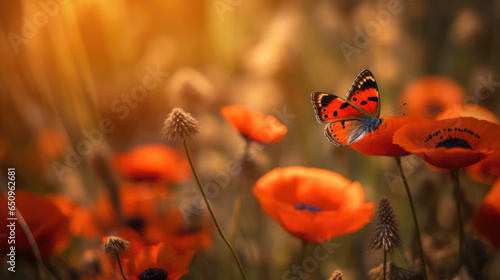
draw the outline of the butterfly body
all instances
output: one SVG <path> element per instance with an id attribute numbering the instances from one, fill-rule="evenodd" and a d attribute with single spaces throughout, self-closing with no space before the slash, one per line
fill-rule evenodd
<path id="1" fill-rule="evenodd" d="M 374 76 L 370 71 L 365 69 L 358 75 L 346 96 L 345 100 L 335 95 L 322 92 L 313 92 L 311 95 L 311 101 L 316 113 L 316 117 L 319 123 L 327 123 L 325 130 L 325 135 L 330 142 L 337 146 L 349 145 L 360 140 L 367 134 L 376 130 L 384 122 L 380 115 L 380 101 L 378 89 Z"/>

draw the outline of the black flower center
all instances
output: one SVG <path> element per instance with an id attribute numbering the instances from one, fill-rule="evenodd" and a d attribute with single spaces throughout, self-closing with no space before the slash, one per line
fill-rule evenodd
<path id="1" fill-rule="evenodd" d="M 471 130 L 465 128 L 451 127 L 446 128 L 439 128 L 434 130 L 423 142 L 426 143 L 432 148 L 440 148 L 438 147 L 453 148 L 458 147 L 463 148 L 472 149 L 476 141 L 480 141 L 481 138 L 480 135 Z"/>
<path id="2" fill-rule="evenodd" d="M 465 140 L 464 139 L 456 138 L 450 138 L 440 141 L 436 146 L 436 148 L 442 147 L 451 148 L 459 147 L 464 148 L 472 149 L 471 145 Z"/>
<path id="3" fill-rule="evenodd" d="M 308 204 L 298 203 L 294 205 L 294 206 L 296 210 L 307 210 L 311 212 L 320 212 L 321 210 L 320 208 L 314 205 L 310 204 Z"/>
<path id="4" fill-rule="evenodd" d="M 168 275 L 167 271 L 163 270 L 159 268 L 151 268 L 146 270 L 137 277 L 141 280 L 166 280 Z"/>

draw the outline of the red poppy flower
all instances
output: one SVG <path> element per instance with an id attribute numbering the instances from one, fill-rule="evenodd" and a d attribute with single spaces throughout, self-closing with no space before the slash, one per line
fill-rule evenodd
<path id="1" fill-rule="evenodd" d="M 203 250 L 211 246 L 212 240 L 212 231 L 207 221 L 205 216 L 195 217 L 195 215 L 189 215 L 189 221 L 186 221 L 181 211 L 177 209 L 172 209 L 155 217 L 155 219 L 148 222 L 145 227 L 144 232 L 144 239 L 150 244 L 154 244 L 158 242 L 165 242 L 172 246 L 176 251 L 181 253 L 190 250 Z"/>
<path id="2" fill-rule="evenodd" d="M 474 225 L 477 230 L 485 237 L 498 249 L 500 249 L 500 180 L 497 180 L 491 189 L 485 197 L 474 219 Z"/>
<path id="3" fill-rule="evenodd" d="M 399 145 L 408 151 L 417 155 L 427 162 L 436 167 L 446 169 L 457 169 L 471 165 L 478 162 L 494 152 L 500 147 L 500 127 L 493 123 L 468 117 L 435 121 L 428 121 L 405 125 L 394 134 L 394 143 Z"/>
<path id="4" fill-rule="evenodd" d="M 151 144 L 149 145 L 141 146 L 137 147 L 125 154 L 119 154 L 114 156 L 114 163 L 119 172 L 128 177 L 136 181 L 146 180 L 149 181 L 164 181 L 172 183 L 182 182 L 188 178 L 190 173 L 190 167 L 184 155 L 177 150 L 161 144 Z"/>
<path id="5" fill-rule="evenodd" d="M 103 193 L 99 195 L 94 206 L 93 213 L 104 232 L 110 232 L 117 228 L 121 222 L 141 233 L 146 220 L 152 219 L 162 207 L 161 203 L 166 201 L 168 192 L 163 188 L 150 188 L 148 185 L 139 183 L 125 183 L 120 186 L 119 191 L 119 199 L 120 211 L 122 215 L 121 221 L 111 203 L 108 195 Z"/>
<path id="6" fill-rule="evenodd" d="M 189 222 L 185 220 L 180 210 L 171 206 L 172 202 L 165 193 L 159 193 L 157 188 L 150 188 L 137 186 L 133 184 L 123 184 L 120 189 L 120 202 L 124 225 L 132 229 L 139 234 L 143 242 L 150 245 L 160 242 L 168 242 L 177 252 L 183 252 L 193 249 L 204 249 L 210 247 L 212 240 L 211 236 L 212 230 L 205 216 L 199 217 L 191 214 Z M 101 225 L 106 233 L 116 232 L 119 237 L 128 238 L 118 231 L 123 226 L 119 223 L 118 216 L 111 205 L 107 196 L 103 195 L 98 198 L 95 212 Z"/>
<path id="7" fill-rule="evenodd" d="M 248 108 L 242 105 L 232 105 L 221 108 L 221 113 L 234 128 L 245 138 L 250 141 L 254 141 L 262 143 L 273 143 L 280 142 L 285 134 L 287 133 L 287 128 L 274 117 L 272 116 L 265 116 L 259 112 L 252 112 L 248 110 Z"/>
<path id="8" fill-rule="evenodd" d="M 177 280 L 182 276 L 190 272 L 187 268 L 193 257 L 195 252 L 191 250 L 179 256 L 174 249 L 165 243 L 159 243 L 159 244 L 143 248 L 133 255 L 125 255 L 123 260 L 126 274 L 130 276 L 126 279 L 146 279 L 169 280 Z"/>
<path id="9" fill-rule="evenodd" d="M 427 76 L 414 81 L 408 84 L 403 90 L 401 98 L 402 103 L 407 102 L 407 114 L 413 116 L 418 116 L 430 119 L 434 119 L 438 114 L 457 105 L 463 104 L 465 96 L 465 92 L 461 86 L 449 78 L 437 76 Z"/>
<path id="10" fill-rule="evenodd" d="M 271 171 L 258 180 L 253 190 L 263 210 L 290 233 L 303 240 L 313 242 L 322 242 L 344 234 L 355 232 L 360 229 L 373 218 L 375 203 L 365 203 L 363 190 L 358 182 L 351 182 L 340 175 L 326 170 L 301 167 L 288 167 L 286 168 L 277 168 Z"/>
<path id="11" fill-rule="evenodd" d="M 15 194 L 15 206 L 20 212 L 27 224 L 39 248 L 41 255 L 45 257 L 55 256 L 65 250 L 69 244 L 70 239 L 69 220 L 53 203 L 46 199 L 35 194 L 25 191 L 17 190 Z M 32 249 L 25 234 L 18 221 L 11 221 L 6 219 L 16 216 L 11 216 L 7 210 L 7 205 L 8 198 L 2 194 L 0 197 L 0 205 L 5 205 L 6 211 L 0 211 L 0 220 L 7 222 L 7 225 L 15 224 L 15 240 L 16 254 L 32 254 Z M 5 236 L 5 242 L 0 242 L 0 251 L 5 252 L 9 252 L 12 244 L 8 244 L 7 237 L 13 235 L 10 227 L 4 225 L 0 230 L 0 236 Z"/>
<path id="12" fill-rule="evenodd" d="M 46 197 L 61 211 L 61 213 L 69 219 L 69 229 L 73 235 L 80 236 L 88 238 L 92 238 L 100 236 L 103 234 L 98 225 L 91 211 L 79 205 L 67 197 L 62 195 L 50 195 Z"/>
<path id="13" fill-rule="evenodd" d="M 469 175 L 476 180 L 482 182 L 492 184 L 500 175 L 500 149 L 479 162 L 466 168 Z M 465 105 L 463 106 L 457 106 L 439 114 L 436 119 L 447 119 L 459 117 L 473 117 L 480 120 L 485 120 L 496 124 L 500 124 L 499 119 L 490 111 L 483 107 L 476 105 Z"/>
<path id="14" fill-rule="evenodd" d="M 422 118 L 416 117 L 398 116 L 400 117 L 393 117 L 385 118 L 383 124 L 375 131 L 366 135 L 363 139 L 349 145 L 353 149 L 360 153 L 371 156 L 384 156 L 399 157 L 408 155 L 409 153 L 400 146 L 393 143 L 393 138 L 394 132 L 406 124 L 418 122 L 423 120 Z"/>

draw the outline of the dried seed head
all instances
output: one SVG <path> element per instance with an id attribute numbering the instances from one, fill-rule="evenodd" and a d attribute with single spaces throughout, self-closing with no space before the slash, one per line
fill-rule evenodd
<path id="1" fill-rule="evenodd" d="M 180 140 L 187 138 L 193 138 L 195 134 L 199 133 L 199 127 L 198 123 L 191 115 L 180 108 L 176 107 L 171 112 L 165 121 L 162 131 L 163 137 L 171 141 L 175 141 Z"/>
<path id="2" fill-rule="evenodd" d="M 389 262 L 388 264 L 387 262 L 386 273 L 386 279 L 383 279 L 383 264 L 382 264 L 375 268 L 369 271 L 368 275 L 370 280 L 411 280 L 416 279 L 416 274 L 413 272 L 399 267 L 391 262 Z"/>
<path id="3" fill-rule="evenodd" d="M 386 197 L 382 197 L 380 200 L 377 211 L 377 222 L 375 228 L 370 237 L 370 241 L 368 247 L 373 250 L 379 250 L 381 249 L 392 253 L 394 249 L 401 246 L 401 239 L 399 233 L 399 228 L 396 220 L 395 215 L 389 201 Z"/>
<path id="4" fill-rule="evenodd" d="M 343 274 L 341 270 L 335 270 L 332 275 L 328 280 L 342 280 L 343 278 Z"/>
<path id="5" fill-rule="evenodd" d="M 105 244 L 104 242 L 103 247 L 106 253 L 110 253 L 112 252 L 119 253 L 127 249 L 131 246 L 129 242 L 119 237 L 113 236 L 107 236 L 109 237 L 104 237 L 103 240 L 106 239 Z"/>

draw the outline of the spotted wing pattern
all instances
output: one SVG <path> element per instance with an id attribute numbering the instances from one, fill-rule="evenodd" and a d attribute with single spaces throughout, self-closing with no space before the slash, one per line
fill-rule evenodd
<path id="1" fill-rule="evenodd" d="M 311 100 L 315 111 L 318 122 L 322 123 L 326 123 L 334 121 L 346 120 L 353 119 L 362 118 L 364 117 L 362 113 L 348 102 L 337 96 L 328 93 L 320 92 L 313 92 L 311 96 Z"/>
<path id="2" fill-rule="evenodd" d="M 325 127 L 325 135 L 330 142 L 339 147 L 344 145 L 348 145 L 357 141 L 363 138 L 368 132 L 362 121 L 358 120 L 344 120 L 342 121 L 332 122 Z"/>
<path id="3" fill-rule="evenodd" d="M 375 118 L 379 118 L 380 114 L 380 100 L 379 93 L 376 81 L 373 75 L 370 71 L 365 69 L 358 75 L 351 87 L 346 96 L 346 100 L 354 104 L 366 112 L 370 116 Z"/>

